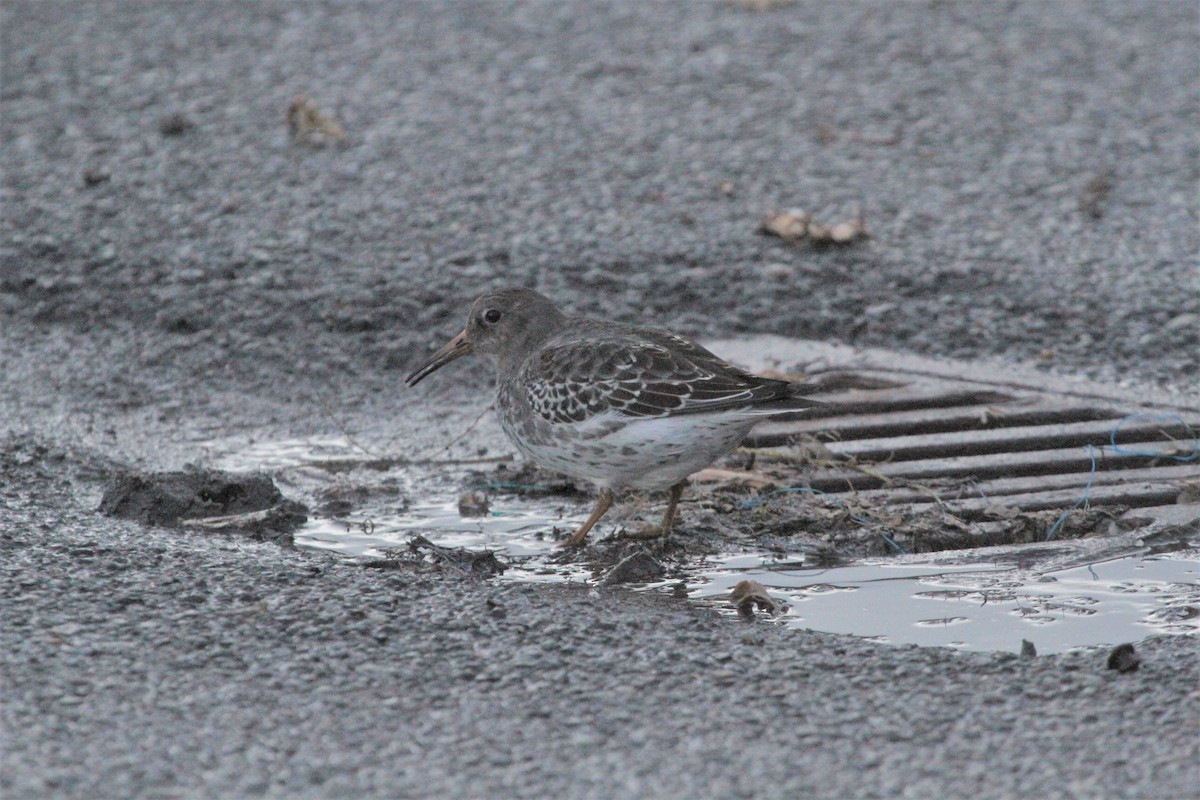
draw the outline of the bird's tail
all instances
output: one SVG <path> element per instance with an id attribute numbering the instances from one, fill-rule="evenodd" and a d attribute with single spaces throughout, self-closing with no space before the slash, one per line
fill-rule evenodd
<path id="1" fill-rule="evenodd" d="M 804 383 L 779 381 L 780 385 L 774 397 L 756 404 L 755 410 L 770 414 L 779 414 L 804 411 L 815 408 L 825 406 L 826 404 L 809 396 L 810 393 L 819 393 L 828 389 L 819 383 L 809 382 Z"/>

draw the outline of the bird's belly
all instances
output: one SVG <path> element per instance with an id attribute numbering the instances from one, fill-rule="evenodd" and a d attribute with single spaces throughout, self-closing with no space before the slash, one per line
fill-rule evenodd
<path id="1" fill-rule="evenodd" d="M 524 427 L 504 425 L 505 431 L 520 451 L 543 467 L 594 483 L 601 488 L 635 488 L 653 491 L 672 486 L 736 447 L 755 421 L 742 413 L 730 412 L 628 420 L 594 419 L 584 423 L 538 425 L 536 432 Z"/>

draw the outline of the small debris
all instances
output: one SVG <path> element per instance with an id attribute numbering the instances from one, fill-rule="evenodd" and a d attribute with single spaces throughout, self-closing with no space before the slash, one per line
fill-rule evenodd
<path id="1" fill-rule="evenodd" d="M 49 628 L 50 632 L 60 637 L 67 637 L 72 636 L 80 632 L 84 629 L 82 625 L 72 622 L 68 622 Z"/>
<path id="2" fill-rule="evenodd" d="M 180 136 L 195 127 L 195 123 L 191 121 L 191 119 L 181 112 L 175 112 L 160 118 L 158 125 L 160 133 L 165 137 L 173 137 Z"/>
<path id="3" fill-rule="evenodd" d="M 725 197 L 733 197 L 735 193 L 735 187 L 733 183 L 729 181 L 724 181 L 718 185 L 717 190 L 719 194 Z"/>
<path id="4" fill-rule="evenodd" d="M 1023 639 L 1020 654 L 1021 659 L 1032 659 L 1036 657 L 1037 653 L 1035 645 L 1030 640 Z"/>
<path id="5" fill-rule="evenodd" d="M 776 281 L 786 281 L 794 277 L 797 273 L 797 269 L 791 265 L 777 262 L 765 265 L 762 269 L 764 275 Z"/>
<path id="6" fill-rule="evenodd" d="M 899 308 L 899 304 L 891 302 L 883 302 L 870 305 L 864 308 L 863 312 L 866 317 L 873 318 L 881 318 L 894 311 Z"/>
<path id="7" fill-rule="evenodd" d="M 777 236 L 789 241 L 797 241 L 807 236 L 811 219 L 810 215 L 800 209 L 793 209 L 782 213 L 771 211 L 764 218 L 761 225 L 761 233 Z"/>
<path id="8" fill-rule="evenodd" d="M 860 221 L 839 223 L 829 228 L 828 233 L 829 240 L 836 244 L 844 244 L 851 243 L 865 234 L 865 229 Z M 818 242 L 821 240 L 814 234 L 810 234 L 810 238 Z"/>
<path id="9" fill-rule="evenodd" d="M 286 500 L 268 509 L 238 514 L 189 519 L 180 521 L 180 527 L 201 529 L 216 532 L 251 534 L 256 538 L 265 541 L 270 541 L 286 546 L 293 544 L 292 532 L 307 521 L 307 508 L 296 501 Z"/>
<path id="10" fill-rule="evenodd" d="M 790 209 L 783 212 L 770 211 L 764 218 L 759 229 L 762 233 L 779 237 L 789 243 L 808 241 L 815 245 L 848 245 L 869 237 L 863 213 L 860 209 L 855 219 L 830 226 L 818 223 L 806 212 L 800 209 Z"/>
<path id="11" fill-rule="evenodd" d="M 1107 661 L 1107 669 L 1125 673 L 1138 670 L 1142 659 L 1137 655 L 1134 644 L 1126 643 L 1116 646 L 1111 652 Z"/>
<path id="12" fill-rule="evenodd" d="M 1105 171 L 1091 177 L 1084 185 L 1080 192 L 1078 203 L 1080 213 L 1094 220 L 1102 219 L 1104 212 L 1104 204 L 1114 187 L 1114 179 L 1111 171 Z"/>
<path id="13" fill-rule="evenodd" d="M 780 604 L 771 597 L 763 585 L 755 581 L 743 580 L 738 583 L 731 592 L 730 599 L 737 609 L 740 617 L 748 622 L 755 618 L 755 611 L 759 610 L 771 615 L 778 613 L 781 609 Z"/>
<path id="14" fill-rule="evenodd" d="M 106 171 L 99 169 L 87 169 L 82 173 L 82 178 L 85 185 L 91 187 L 107 182 L 111 179 L 111 174 Z"/>
<path id="15" fill-rule="evenodd" d="M 460 516 L 467 518 L 486 517 L 490 510 L 489 498 L 485 493 L 476 491 L 468 491 L 459 496 L 458 509 Z"/>
<path id="16" fill-rule="evenodd" d="M 639 551 L 625 558 L 616 564 L 599 582 L 600 586 L 611 586 L 630 583 L 645 583 L 659 578 L 664 573 L 664 567 L 659 561 L 645 551 Z"/>
<path id="17" fill-rule="evenodd" d="M 343 141 L 346 135 L 344 129 L 336 119 L 326 113 L 312 100 L 305 95 L 301 94 L 295 96 L 289 105 L 286 114 L 286 120 L 294 145 L 324 146 Z"/>
<path id="18" fill-rule="evenodd" d="M 1200 326 L 1200 314 L 1195 313 L 1185 312 L 1174 317 L 1163 326 L 1163 332 L 1173 332 L 1190 328 Z"/>
<path id="19" fill-rule="evenodd" d="M 730 3 L 747 11 L 756 12 L 764 12 L 771 11 L 795 2 L 795 0 L 730 0 Z"/>
<path id="20" fill-rule="evenodd" d="M 482 578 L 490 578 L 505 572 L 510 567 L 491 551 L 473 551 L 463 548 L 454 548 L 437 545 L 419 534 L 409 539 L 407 548 L 397 548 L 387 551 L 383 559 L 363 562 L 363 566 L 386 569 L 404 568 L 433 568 L 437 570 L 463 573 Z"/>
<path id="21" fill-rule="evenodd" d="M 987 518 L 997 520 L 1015 520 L 1019 518 L 1022 512 L 1017 507 L 1000 503 L 993 503 L 982 509 L 981 514 Z"/>
<path id="22" fill-rule="evenodd" d="M 723 483 L 730 482 L 743 484 L 751 487 L 760 489 L 766 486 L 775 485 L 777 480 L 761 472 L 728 469 L 713 467 L 708 467 L 697 472 L 690 476 L 691 482 L 706 483 L 718 482 Z"/>

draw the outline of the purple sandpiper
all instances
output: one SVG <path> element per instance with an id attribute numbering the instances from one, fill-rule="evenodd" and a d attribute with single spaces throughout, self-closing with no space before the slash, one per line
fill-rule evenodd
<path id="1" fill-rule="evenodd" d="M 669 490 L 668 508 L 656 533 L 669 533 L 686 478 L 736 448 L 756 421 L 774 414 L 804 410 L 819 403 L 800 396 L 798 385 L 752 374 L 727 363 L 699 345 L 665 331 L 563 314 L 547 297 L 526 288 L 506 288 L 483 294 L 472 305 L 466 327 L 405 380 L 410 387 L 453 360 L 474 352 L 492 358 L 497 371 L 497 411 L 502 428 L 519 451 L 542 467 L 593 483 L 600 492 L 593 512 L 564 546 L 578 546 L 611 506 L 615 489 Z"/>

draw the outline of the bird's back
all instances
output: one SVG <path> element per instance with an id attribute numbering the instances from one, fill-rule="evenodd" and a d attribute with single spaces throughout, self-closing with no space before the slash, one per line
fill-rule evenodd
<path id="1" fill-rule="evenodd" d="M 818 404 L 801 396 L 794 385 L 784 381 L 758 376 L 734 366 L 694 342 L 665 331 L 585 318 L 575 318 L 530 355 L 515 377 L 524 386 L 536 411 L 552 422 L 580 422 L 596 414 L 611 412 L 634 418 L 703 413 L 741 409 L 758 415 L 802 410 Z"/>

